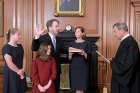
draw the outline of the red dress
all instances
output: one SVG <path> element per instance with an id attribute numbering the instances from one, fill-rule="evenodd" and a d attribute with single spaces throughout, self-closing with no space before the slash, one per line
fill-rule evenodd
<path id="1" fill-rule="evenodd" d="M 53 57 L 49 62 L 43 62 L 40 60 L 36 60 L 32 62 L 32 70 L 31 74 L 32 86 L 32 93 L 41 93 L 43 92 L 40 92 L 37 86 L 39 84 L 43 86 L 45 86 L 51 78 L 51 80 L 54 81 L 56 77 L 56 63 Z M 55 89 L 54 82 L 52 82 L 52 83 L 49 89 L 48 89 L 44 92 L 43 93 L 56 93 Z"/>

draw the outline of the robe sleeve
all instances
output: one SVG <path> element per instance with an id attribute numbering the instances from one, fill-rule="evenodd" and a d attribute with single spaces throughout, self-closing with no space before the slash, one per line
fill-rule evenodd
<path id="1" fill-rule="evenodd" d="M 113 76 L 114 74 L 116 79 L 120 84 L 125 85 L 129 84 L 131 79 L 133 78 L 131 77 L 135 75 L 132 75 L 135 73 L 135 69 L 137 62 L 138 52 L 136 48 L 137 47 L 129 46 L 126 51 L 125 51 L 121 54 L 120 54 L 118 58 L 112 60 L 112 68 Z"/>
<path id="2" fill-rule="evenodd" d="M 87 42 L 87 45 L 86 50 L 87 54 L 91 54 L 92 50 L 92 46 L 90 42 Z"/>
<path id="3" fill-rule="evenodd" d="M 51 74 L 50 78 L 51 80 L 55 80 L 56 78 L 56 63 L 55 59 L 52 60 L 51 69 Z"/>
<path id="4" fill-rule="evenodd" d="M 33 60 L 32 65 L 31 78 L 33 85 L 37 85 L 40 84 L 38 73 L 37 63 L 38 62 L 34 61 Z"/>
<path id="5" fill-rule="evenodd" d="M 32 42 L 32 51 L 38 51 L 40 45 L 39 40 L 40 39 L 33 39 Z"/>
<path id="6" fill-rule="evenodd" d="M 86 49 L 85 50 L 87 54 L 87 59 L 86 59 L 88 63 L 90 63 L 92 55 L 92 50 L 93 52 L 92 47 L 92 46 L 90 42 L 88 40 L 87 42 Z"/>

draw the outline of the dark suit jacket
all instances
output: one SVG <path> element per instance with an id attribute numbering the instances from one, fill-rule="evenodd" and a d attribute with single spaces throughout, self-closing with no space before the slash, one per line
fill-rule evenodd
<path id="1" fill-rule="evenodd" d="M 139 50 L 138 45 L 134 38 L 131 36 L 128 37 L 121 42 L 116 54 L 112 61 L 112 79 L 111 90 L 112 92 L 110 93 L 140 93 L 140 77 L 139 68 L 140 68 L 138 60 L 139 56 Z"/>
<path id="2" fill-rule="evenodd" d="M 32 51 L 38 51 L 39 47 L 41 43 L 49 43 L 47 44 L 51 45 L 51 54 L 56 60 L 57 68 L 57 72 L 60 73 L 61 69 L 60 68 L 59 55 L 59 50 L 60 40 L 59 42 L 56 36 L 56 50 L 55 50 L 50 36 L 47 32 L 47 34 L 45 34 L 39 37 L 41 38 L 37 39 L 33 39 L 32 44 Z"/>

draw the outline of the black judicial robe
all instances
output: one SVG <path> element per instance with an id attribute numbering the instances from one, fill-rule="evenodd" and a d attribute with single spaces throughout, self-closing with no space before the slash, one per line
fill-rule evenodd
<path id="1" fill-rule="evenodd" d="M 140 62 L 138 61 L 139 57 L 139 50 L 138 45 L 134 38 L 131 36 L 128 37 L 121 42 L 119 47 L 115 56 L 112 60 L 112 74 L 111 89 L 111 93 L 140 93 L 140 71 L 139 73 L 140 64 L 139 66 Z"/>

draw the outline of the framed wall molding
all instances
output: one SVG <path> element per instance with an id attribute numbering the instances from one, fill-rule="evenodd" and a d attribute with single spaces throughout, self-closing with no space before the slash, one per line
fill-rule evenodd
<path id="1" fill-rule="evenodd" d="M 84 0 L 55 0 L 55 11 L 54 15 L 57 16 L 84 16 L 85 9 Z"/>

